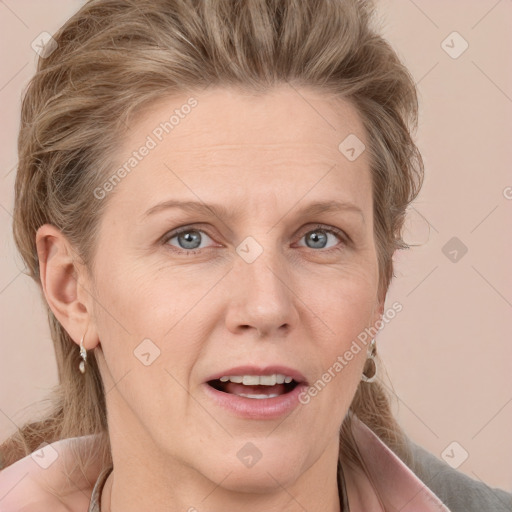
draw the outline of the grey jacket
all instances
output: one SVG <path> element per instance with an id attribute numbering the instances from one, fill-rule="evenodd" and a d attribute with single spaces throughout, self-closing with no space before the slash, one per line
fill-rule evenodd
<path id="1" fill-rule="evenodd" d="M 414 461 L 411 469 L 425 485 L 435 493 L 452 512 L 512 512 L 512 494 L 503 490 L 489 487 L 485 483 L 473 479 L 451 467 L 409 439 L 410 444 L 414 457 Z"/>

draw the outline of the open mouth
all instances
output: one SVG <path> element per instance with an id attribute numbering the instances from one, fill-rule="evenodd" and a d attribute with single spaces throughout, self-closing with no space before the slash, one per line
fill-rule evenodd
<path id="1" fill-rule="evenodd" d="M 281 374 L 261 376 L 252 375 L 236 376 L 227 376 L 217 379 L 208 381 L 207 384 L 217 390 L 225 393 L 253 399 L 266 399 L 278 397 L 289 393 L 300 384 L 292 378 Z"/>

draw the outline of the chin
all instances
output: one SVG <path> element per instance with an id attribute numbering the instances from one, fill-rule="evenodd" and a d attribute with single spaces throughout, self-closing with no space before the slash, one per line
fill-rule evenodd
<path id="1" fill-rule="evenodd" d="M 201 471 L 207 478 L 215 482 L 222 481 L 222 487 L 228 490 L 249 493 L 269 493 L 292 485 L 300 476 L 303 468 L 308 467 L 303 448 L 293 452 L 283 450 L 283 445 L 278 446 L 272 446 L 260 440 L 253 442 L 249 441 L 240 444 L 240 448 L 233 450 L 233 455 L 229 455 L 225 452 L 219 456 L 213 465 L 209 464 L 206 468 L 203 461 Z"/>
<path id="2" fill-rule="evenodd" d="M 252 494 L 269 494 L 281 490 L 290 486 L 299 478 L 300 474 L 296 468 L 288 467 L 284 472 L 279 468 L 270 464 L 265 465 L 260 461 L 258 469 L 255 467 L 249 469 L 236 467 L 225 467 L 226 473 L 231 472 L 227 478 L 221 484 L 224 489 L 231 491 Z M 213 477 L 218 479 L 218 471 L 215 471 Z"/>

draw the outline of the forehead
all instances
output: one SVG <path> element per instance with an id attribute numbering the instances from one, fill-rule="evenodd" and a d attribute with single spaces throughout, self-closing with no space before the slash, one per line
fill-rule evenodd
<path id="1" fill-rule="evenodd" d="M 137 191 L 138 205 L 164 193 L 192 196 L 194 192 L 208 194 L 209 189 L 219 203 L 220 186 L 226 191 L 249 195 L 256 201 L 287 191 L 298 199 L 305 191 L 305 187 L 336 191 L 352 197 L 360 195 L 370 184 L 367 152 L 363 152 L 356 160 L 350 161 L 339 148 L 347 137 L 355 137 L 366 145 L 366 136 L 360 116 L 351 103 L 330 97 L 312 89 L 295 89 L 286 83 L 263 94 L 256 94 L 232 88 L 215 88 L 195 93 L 165 97 L 140 112 L 130 127 L 116 156 L 119 167 L 131 158 L 135 163 L 126 179 L 117 187 L 116 194 L 122 194 L 122 189 Z M 150 147 L 143 157 L 130 157 L 144 147 Z"/>
<path id="2" fill-rule="evenodd" d="M 203 142 L 213 145 L 232 145 L 243 144 L 247 146 L 264 143 L 268 146 L 274 143 L 298 143 L 317 144 L 338 152 L 339 142 L 352 132 L 364 140 L 365 134 L 360 117 L 356 109 L 348 100 L 336 99 L 326 93 L 309 88 L 300 90 L 284 83 L 263 93 L 255 93 L 237 88 L 212 88 L 200 92 L 162 98 L 140 112 L 128 134 L 127 142 L 135 142 L 134 138 L 151 133 L 155 138 L 174 146 L 174 150 L 187 149 L 199 149 Z"/>

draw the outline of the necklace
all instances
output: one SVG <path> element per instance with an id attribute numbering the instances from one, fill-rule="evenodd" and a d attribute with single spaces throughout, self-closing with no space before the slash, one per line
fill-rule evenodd
<path id="1" fill-rule="evenodd" d="M 111 466 L 104 469 L 100 474 L 94 486 L 92 493 L 89 507 L 88 512 L 101 512 L 101 496 L 104 485 L 113 468 L 112 466 Z"/>
<path id="2" fill-rule="evenodd" d="M 341 497 L 341 512 L 350 512 L 350 509 L 348 499 L 348 495 L 346 487 L 345 478 L 343 470 L 341 463 L 338 462 L 338 470 L 337 477 L 338 487 L 339 493 Z"/>

